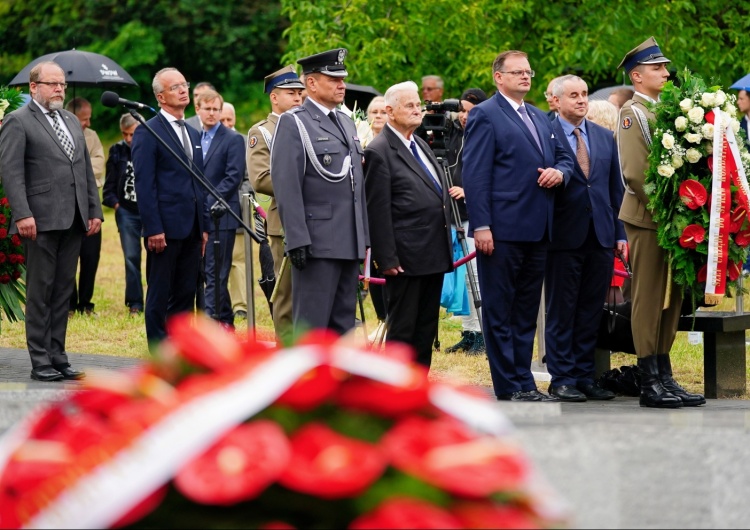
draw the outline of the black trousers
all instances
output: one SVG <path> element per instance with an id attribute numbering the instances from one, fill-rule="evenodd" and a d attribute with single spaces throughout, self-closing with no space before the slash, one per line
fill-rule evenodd
<path id="1" fill-rule="evenodd" d="M 102 242 L 102 234 L 101 230 L 97 233 L 90 236 L 83 235 L 81 245 L 79 258 L 80 264 L 80 269 L 77 288 L 74 280 L 72 295 L 70 299 L 70 310 L 76 310 L 80 312 L 87 310 L 93 310 L 95 305 L 91 302 L 93 295 L 96 275 L 100 258 Z"/>

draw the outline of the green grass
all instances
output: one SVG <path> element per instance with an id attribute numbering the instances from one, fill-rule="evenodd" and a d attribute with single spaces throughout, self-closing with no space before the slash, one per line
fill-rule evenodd
<path id="1" fill-rule="evenodd" d="M 97 276 L 94 297 L 96 317 L 77 315 L 69 321 L 67 340 L 67 351 L 147 358 L 148 352 L 143 317 L 130 317 L 124 302 L 124 262 L 113 211 L 105 207 L 105 218 L 101 258 Z M 491 386 L 488 364 L 484 356 L 470 356 L 462 354 L 444 354 L 445 349 L 458 341 L 461 335 L 461 319 L 447 315 L 442 311 L 440 320 L 439 337 L 442 351 L 434 353 L 432 377 L 437 379 L 451 377 L 469 384 Z M 687 343 L 687 333 L 680 332 L 671 353 L 676 379 L 690 391 L 703 391 L 703 364 L 702 345 L 692 345 Z M 255 293 L 256 315 L 256 328 L 260 337 L 271 337 L 273 328 L 266 301 L 260 289 L 256 286 Z M 25 348 L 24 323 L 10 323 L 4 320 L 0 329 L 0 344 L 5 347 Z M 372 331 L 376 322 L 375 313 L 369 298 L 364 302 L 367 330 Z M 612 367 L 635 364 L 635 356 L 619 354 L 612 357 Z M 736 305 L 734 299 L 727 299 L 717 310 L 733 310 Z M 238 333 L 247 333 L 246 321 L 237 321 Z M 750 311 L 750 296 L 745 296 L 745 311 Z M 258 264 L 256 260 L 255 266 L 257 279 Z M 540 384 L 540 388 L 546 389 L 546 384 Z"/>

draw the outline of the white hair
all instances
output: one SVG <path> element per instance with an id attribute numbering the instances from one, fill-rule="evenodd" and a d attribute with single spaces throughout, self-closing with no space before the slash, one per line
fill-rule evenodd
<path id="1" fill-rule="evenodd" d="M 384 97 L 386 105 L 395 108 L 400 102 L 402 94 L 406 92 L 413 92 L 419 94 L 419 90 L 417 84 L 412 81 L 405 81 L 391 86 L 385 93 Z"/>

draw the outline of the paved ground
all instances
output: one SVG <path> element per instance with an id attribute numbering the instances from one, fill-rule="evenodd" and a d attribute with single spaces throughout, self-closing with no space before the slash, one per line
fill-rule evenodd
<path id="1" fill-rule="evenodd" d="M 639 408 L 637 398 L 618 398 L 610 402 L 532 404 L 503 402 L 497 404 L 514 422 L 523 445 L 551 484 L 569 501 L 576 515 L 575 526 L 583 528 L 748 528 L 750 520 L 750 401 L 730 400 L 710 400 L 705 407 L 667 411 Z M 30 381 L 28 354 L 23 350 L 0 348 L 0 434 L 38 403 L 50 399 L 59 399 L 66 391 L 77 388 L 77 383 L 43 383 Z M 138 363 L 135 359 L 96 355 L 70 354 L 71 362 L 78 368 L 122 368 Z"/>

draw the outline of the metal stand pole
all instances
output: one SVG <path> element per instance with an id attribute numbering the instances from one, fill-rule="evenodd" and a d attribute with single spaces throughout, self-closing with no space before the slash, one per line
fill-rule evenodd
<path id="1" fill-rule="evenodd" d="M 245 255 L 246 283 L 247 313 L 248 331 L 252 339 L 256 340 L 256 319 L 254 295 L 254 274 L 253 251 L 253 241 L 246 231 L 244 234 L 245 249 L 244 247 Z M 241 211 L 244 223 L 252 228 L 255 234 L 255 224 L 251 222 L 251 216 L 250 195 L 246 193 L 241 195 Z"/>

